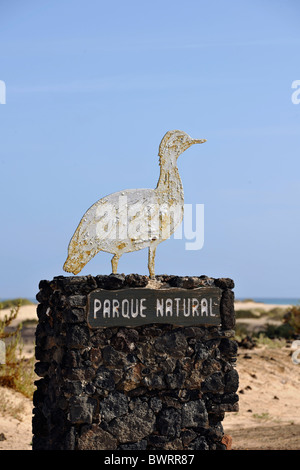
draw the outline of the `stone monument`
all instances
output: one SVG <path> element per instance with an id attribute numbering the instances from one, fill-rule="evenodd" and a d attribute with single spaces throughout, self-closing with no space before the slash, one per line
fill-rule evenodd
<path id="1" fill-rule="evenodd" d="M 56 276 L 51 280 L 40 281 L 37 310 L 39 321 L 36 332 L 36 372 L 39 377 L 34 395 L 33 450 L 145 450 L 158 451 L 213 450 L 226 449 L 222 421 L 226 412 L 238 410 L 238 376 L 235 366 L 238 345 L 234 339 L 235 325 L 233 283 L 232 279 L 197 276 L 155 275 L 154 263 L 156 247 L 176 230 L 183 217 L 183 190 L 176 163 L 178 156 L 192 144 L 205 142 L 193 139 L 182 131 L 170 131 L 163 137 L 159 150 L 161 170 L 156 189 L 125 190 L 106 197 L 96 203 L 85 213 L 69 244 L 68 257 L 64 265 L 66 271 L 78 274 L 88 261 L 100 251 L 112 252 L 112 274 L 92 276 Z M 148 247 L 149 251 L 148 265 L 149 275 L 117 274 L 118 260 L 122 254 Z"/>

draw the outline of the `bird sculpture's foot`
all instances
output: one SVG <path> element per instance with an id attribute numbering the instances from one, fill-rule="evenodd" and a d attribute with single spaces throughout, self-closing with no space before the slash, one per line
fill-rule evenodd
<path id="1" fill-rule="evenodd" d="M 148 258 L 148 265 L 149 275 L 151 279 L 155 279 L 155 260 L 156 246 L 151 246 L 149 247 Z"/>
<path id="2" fill-rule="evenodd" d="M 113 274 L 117 274 L 118 262 L 120 258 L 120 256 L 114 255 L 111 261 L 112 268 L 112 272 Z"/>

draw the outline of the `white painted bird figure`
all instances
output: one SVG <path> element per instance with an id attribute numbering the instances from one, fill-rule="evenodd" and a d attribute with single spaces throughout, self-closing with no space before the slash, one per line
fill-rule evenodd
<path id="1" fill-rule="evenodd" d="M 184 210 L 184 197 L 182 184 L 177 166 L 177 158 L 193 144 L 206 142 L 205 139 L 193 139 L 183 131 L 175 130 L 166 133 L 160 144 L 159 149 L 160 176 L 155 189 L 136 189 L 120 191 L 109 195 L 99 200 L 88 209 L 81 220 L 69 244 L 68 251 L 68 256 L 63 268 L 67 272 L 78 274 L 89 261 L 100 251 L 111 253 L 113 257 L 111 261 L 113 273 L 117 273 L 118 261 L 123 254 L 149 247 L 148 264 L 149 274 L 152 279 L 155 275 L 155 255 L 158 244 L 170 237 L 182 222 Z"/>

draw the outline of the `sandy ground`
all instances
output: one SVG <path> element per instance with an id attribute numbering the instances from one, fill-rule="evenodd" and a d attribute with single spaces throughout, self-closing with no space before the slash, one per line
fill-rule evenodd
<path id="1" fill-rule="evenodd" d="M 288 305 L 284 305 L 268 304 L 258 303 L 251 301 L 235 301 L 235 311 L 242 310 L 263 310 L 266 312 L 279 307 L 284 309 L 290 306 Z M 14 326 L 18 324 L 27 320 L 38 320 L 36 309 L 36 305 L 29 305 L 25 306 L 22 306 L 15 321 L 11 324 Z M 3 319 L 5 315 L 9 315 L 10 309 L 4 309 L 0 311 L 0 319 Z"/>
<path id="2" fill-rule="evenodd" d="M 0 450 L 31 450 L 32 434 L 32 401 L 21 394 L 7 388 L 0 387 Z"/>
<path id="3" fill-rule="evenodd" d="M 290 307 L 290 305 L 268 304 L 261 303 L 252 301 L 237 301 L 239 300 L 235 301 L 235 309 L 236 311 L 241 310 L 258 310 L 256 311 L 262 310 L 266 312 L 267 312 L 273 309 L 278 308 L 287 309 L 285 308 Z"/>
<path id="4" fill-rule="evenodd" d="M 294 364 L 291 359 L 292 350 L 289 345 L 280 348 L 258 347 L 250 350 L 240 348 L 237 362 L 240 384 L 238 392 L 240 400 L 238 412 L 226 413 L 223 425 L 225 433 L 232 437 L 232 450 L 300 450 L 300 403 L 299 399 L 300 381 L 300 364 Z M 32 401 L 6 388 L 0 387 L 0 450 L 30 450 L 32 438 Z M 34 354 L 34 339 L 35 325 L 23 326 L 24 351 L 30 356 Z M 32 320 L 37 319 L 35 306 L 25 306 L 20 309 L 18 321 Z M 243 301 L 241 307 L 236 303 L 236 310 L 252 308 L 254 303 L 246 306 Z M 270 309 L 272 307 L 263 305 L 258 308 Z M 1 319 L 5 312 L 1 311 Z"/>
<path id="5" fill-rule="evenodd" d="M 38 321 L 38 319 L 36 311 L 36 305 L 32 304 L 34 305 L 31 305 L 21 306 L 17 317 L 11 324 L 11 326 L 16 326 L 21 322 L 23 322 L 29 320 L 33 320 Z M 10 309 L 4 309 L 0 310 L 0 319 L 3 320 L 5 316 L 9 316 L 10 312 Z"/>
<path id="6" fill-rule="evenodd" d="M 264 346 L 248 350 L 239 349 L 237 368 L 239 375 L 239 413 L 227 413 L 223 422 L 224 431 L 232 437 L 232 448 L 239 450 L 300 450 L 300 403 L 299 399 L 300 381 L 300 364 L 294 364 L 291 359 L 291 347 L 273 348 Z"/>

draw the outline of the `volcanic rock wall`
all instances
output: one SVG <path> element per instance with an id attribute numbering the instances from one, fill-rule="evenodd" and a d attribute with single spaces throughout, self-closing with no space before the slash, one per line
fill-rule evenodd
<path id="1" fill-rule="evenodd" d="M 148 324 L 136 327 L 111 327 L 91 329 L 87 324 L 86 317 L 87 294 L 98 288 L 107 290 L 148 286 L 149 277 L 131 274 L 123 275 L 67 277 L 59 276 L 50 281 L 41 281 L 37 298 L 39 302 L 37 309 L 39 320 L 36 332 L 36 372 L 40 379 L 36 381 L 36 390 L 34 394 L 33 450 L 146 450 L 150 449 L 179 450 L 210 450 L 227 449 L 222 442 L 223 432 L 222 421 L 226 412 L 238 411 L 238 376 L 235 366 L 238 345 L 234 339 L 235 316 L 234 309 L 233 281 L 229 279 L 214 279 L 203 276 L 198 277 L 156 276 L 156 284 L 162 288 L 175 287 L 190 289 L 205 287 L 219 287 L 222 291 L 220 307 L 221 326 L 179 326 L 168 324 Z"/>

